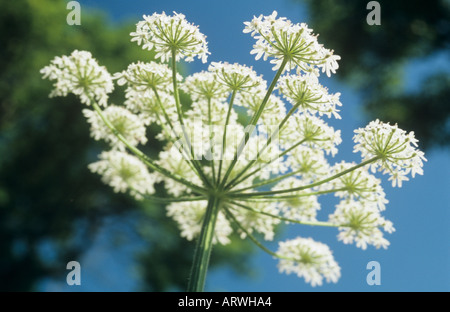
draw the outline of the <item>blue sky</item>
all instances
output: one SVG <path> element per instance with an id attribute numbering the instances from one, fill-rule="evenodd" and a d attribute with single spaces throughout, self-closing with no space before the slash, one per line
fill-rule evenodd
<path id="1" fill-rule="evenodd" d="M 450 164 L 448 151 L 432 150 L 426 154 L 428 161 L 424 167 L 425 174 L 405 183 L 402 188 L 392 188 L 387 179 L 383 177 L 385 191 L 390 202 L 383 216 L 393 222 L 397 231 L 387 237 L 392 244 L 387 250 L 370 248 L 364 251 L 352 245 L 345 245 L 337 241 L 335 229 L 300 226 L 291 226 L 278 236 L 278 240 L 299 236 L 310 237 L 329 245 L 342 269 L 342 276 L 338 283 L 312 288 L 296 276 L 287 276 L 278 272 L 275 259 L 261 251 L 250 261 L 258 274 L 253 278 L 238 276 L 228 269 L 217 269 L 210 272 L 207 281 L 207 290 L 214 291 L 428 291 L 450 291 L 450 215 L 449 210 Z M 251 66 L 267 80 L 271 80 L 274 74 L 269 63 L 261 60 L 257 61 L 249 53 L 254 42 L 250 35 L 242 33 L 243 23 L 260 14 L 269 15 L 273 10 L 295 22 L 308 22 L 307 9 L 290 0 L 200 1 L 172 0 L 160 1 L 129 0 L 125 2 L 116 0 L 86 1 L 80 1 L 82 11 L 89 7 L 101 8 L 116 22 L 132 20 L 136 22 L 145 14 L 164 11 L 169 14 L 173 11 L 185 14 L 188 21 L 198 25 L 207 38 L 211 54 L 207 62 L 220 61 L 236 62 Z M 137 285 L 136 272 L 131 272 L 132 261 L 126 257 L 126 250 L 108 250 L 103 242 L 109 230 L 105 230 L 83 260 L 83 291 L 107 290 L 132 291 Z M 335 160 L 360 161 L 359 155 L 353 153 L 352 130 L 367 125 L 368 119 L 360 113 L 360 97 L 356 92 L 333 77 L 329 78 L 320 77 L 322 83 L 333 92 L 340 92 L 343 105 L 341 112 L 342 120 L 330 121 L 331 125 L 342 131 L 343 141 Z M 367 286 L 366 277 L 369 272 L 366 268 L 367 263 L 374 260 L 381 264 L 381 286 Z M 428 66 L 410 66 L 407 71 L 409 77 L 418 77 L 421 69 L 430 66 L 450 68 L 448 60 L 438 57 L 427 60 Z M 322 211 L 320 216 L 324 219 L 333 211 L 333 199 L 329 197 L 322 201 Z M 188 65 L 188 71 L 192 73 L 206 68 L 207 64 L 196 61 Z M 44 290 L 69 290 L 61 284 L 49 283 Z M 277 243 L 266 244 L 273 250 L 277 248 Z M 410 78 L 407 87 L 418 82 Z"/>

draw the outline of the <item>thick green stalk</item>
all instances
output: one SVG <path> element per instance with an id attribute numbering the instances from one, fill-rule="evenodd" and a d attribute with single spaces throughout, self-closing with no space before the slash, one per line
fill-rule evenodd
<path id="1" fill-rule="evenodd" d="M 221 203 L 217 196 L 209 196 L 208 203 L 204 218 L 202 227 L 195 251 L 190 277 L 187 290 L 189 292 L 200 292 L 204 291 L 204 287 L 208 268 L 214 234 L 215 226 Z"/>

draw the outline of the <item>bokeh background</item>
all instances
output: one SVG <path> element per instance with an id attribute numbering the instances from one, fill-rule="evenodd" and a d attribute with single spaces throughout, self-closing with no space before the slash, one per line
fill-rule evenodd
<path id="1" fill-rule="evenodd" d="M 127 196 L 116 194 L 87 169 L 87 164 L 94 161 L 104 145 L 89 138 L 89 128 L 81 113 L 81 107 L 75 97 L 48 99 L 51 83 L 42 80 L 38 71 L 56 55 L 69 54 L 73 49 L 88 50 L 111 72 L 123 70 L 130 62 L 151 60 L 153 55 L 130 43 L 129 34 L 143 14 L 180 12 L 207 34 L 211 55 L 207 61 L 237 62 L 251 66 L 268 81 L 274 76 L 269 62 L 257 61 L 249 54 L 254 40 L 242 31 L 244 22 L 259 14 L 270 15 L 273 10 L 295 22 L 305 22 L 319 34 L 319 41 L 342 57 L 338 73 L 331 78 L 321 77 L 321 82 L 333 92 L 341 92 L 342 120 L 330 120 L 330 125 L 342 130 L 343 143 L 335 160 L 358 161 L 360 156 L 352 153 L 353 130 L 376 118 L 399 124 L 403 129 L 415 131 L 428 160 L 424 167 L 425 174 L 405 183 L 403 187 L 393 189 L 383 176 L 386 194 L 390 202 L 384 215 L 393 222 L 397 231 L 387 237 L 392 245 L 386 250 L 369 249 L 364 251 L 337 241 L 335 229 L 298 226 L 282 227 L 274 242 L 266 244 L 270 249 L 277 249 L 277 241 L 298 235 L 313 238 L 329 245 L 342 269 L 342 276 L 338 283 L 312 288 L 299 278 L 278 273 L 275 260 L 246 241 L 236 240 L 229 246 L 214 248 L 207 283 L 208 291 L 450 291 L 450 49 L 450 0 L 440 0 L 425 2 L 417 0 L 381 1 L 381 26 L 369 26 L 366 22 L 368 0 L 294 0 L 196 1 L 174 0 L 157 1 L 81 0 L 81 25 L 67 26 L 67 1 L 53 0 L 0 1 L 0 291 L 178 291 L 184 289 L 190 268 L 194 244 L 181 238 L 173 221 L 166 217 L 164 206 L 147 201 L 137 202 Z M 81 263 L 81 286 L 66 285 L 66 263 L 73 260 Z M 381 286 L 368 286 L 366 264 L 373 259 L 381 264 Z M 322 200 L 321 219 L 326 219 L 336 201 L 329 195 Z M 185 75 L 207 68 L 207 64 L 195 62 L 183 65 L 182 71 Z M 117 88 L 111 98 L 115 104 L 123 100 L 123 89 Z M 145 152 L 155 155 L 160 147 L 154 139 L 152 147 Z M 158 129 L 152 127 L 147 135 L 151 139 Z M 161 187 L 158 195 L 165 196 Z"/>

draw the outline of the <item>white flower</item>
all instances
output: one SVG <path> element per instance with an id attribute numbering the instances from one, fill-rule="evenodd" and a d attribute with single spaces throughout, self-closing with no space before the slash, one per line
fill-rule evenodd
<path id="1" fill-rule="evenodd" d="M 136 32 L 131 33 L 132 41 L 136 41 L 138 45 L 142 45 L 142 49 L 152 50 L 154 49 L 156 53 L 156 58 L 160 58 L 163 63 L 172 57 L 172 51 L 175 51 L 175 55 L 176 61 L 183 59 L 187 62 L 193 61 L 196 56 L 205 63 L 209 54 L 205 35 L 199 32 L 198 27 L 188 22 L 183 14 L 179 14 L 175 12 L 173 16 L 169 16 L 162 12 L 162 14 L 155 13 L 151 16 L 143 15 L 144 20 L 137 23 Z"/>
<path id="2" fill-rule="evenodd" d="M 364 167 L 350 172 L 332 181 L 330 184 L 334 189 L 346 189 L 342 191 L 336 192 L 335 195 L 341 198 L 348 198 L 354 200 L 358 200 L 358 199 L 375 203 L 380 211 L 385 210 L 385 206 L 388 202 L 385 196 L 385 193 L 381 185 L 381 180 L 377 178 L 368 172 L 367 167 Z M 337 174 L 356 165 L 356 163 L 347 163 L 343 161 L 334 165 L 331 171 L 331 175 Z"/>
<path id="3" fill-rule="evenodd" d="M 328 50 L 328 54 L 326 54 L 325 59 L 325 63 L 321 65 L 322 71 L 322 72 L 326 72 L 326 74 L 329 78 L 331 75 L 331 73 L 335 74 L 339 66 L 337 61 L 341 59 L 342 58 L 338 55 L 334 55 L 333 53 L 335 52 L 332 50 Z"/>
<path id="4" fill-rule="evenodd" d="M 228 103 L 215 99 L 211 99 L 209 103 L 207 100 L 199 100 L 192 103 L 192 109 L 186 112 L 186 114 L 191 120 L 198 119 L 202 120 L 204 126 L 209 126 L 209 122 L 211 121 L 211 125 L 214 126 L 213 133 L 223 133 L 223 129 L 229 106 Z M 229 122 L 229 126 L 231 127 L 237 123 L 237 114 L 232 108 L 230 115 Z"/>
<path id="5" fill-rule="evenodd" d="M 386 232 L 391 233 L 395 230 L 391 222 L 385 219 L 381 216 L 377 205 L 372 202 L 364 201 L 356 201 L 349 199 L 341 201 L 336 207 L 336 210 L 333 214 L 329 216 L 329 221 L 335 224 L 344 226 L 339 227 L 339 232 L 338 239 L 342 241 L 346 244 L 350 244 L 355 242 L 357 247 L 364 249 L 366 249 L 368 245 L 372 245 L 378 248 L 383 247 L 385 250 L 389 245 L 389 241 L 383 237 L 383 232 L 378 228 L 382 227 Z"/>
<path id="6" fill-rule="evenodd" d="M 242 65 L 236 63 L 232 64 L 225 62 L 212 62 L 208 69 L 211 72 L 215 73 L 218 81 L 231 90 L 242 90 L 251 92 L 252 91 L 259 87 L 265 88 L 266 82 L 262 78 L 262 76 L 258 76 L 256 72 L 252 68 Z"/>
<path id="7" fill-rule="evenodd" d="M 182 202 L 170 204 L 167 208 L 167 215 L 171 217 L 176 221 L 181 232 L 181 236 L 191 241 L 199 235 L 202 227 L 202 221 L 206 212 L 207 202 L 203 200 L 203 201 Z M 229 235 L 232 233 L 232 229 L 228 221 L 225 217 L 222 212 L 219 211 L 216 222 L 213 240 L 213 244 L 219 243 L 223 245 L 230 243 Z"/>
<path id="8" fill-rule="evenodd" d="M 123 152 L 112 150 L 113 151 L 103 152 L 99 155 L 100 161 L 93 163 L 88 166 L 92 172 L 102 175 L 102 181 L 112 187 L 116 193 L 120 192 L 124 193 L 128 190 L 132 196 L 139 200 L 143 198 L 143 195 L 154 193 L 154 187 L 155 179 L 153 175 L 149 173 L 145 164 L 143 163 L 136 157 Z"/>
<path id="9" fill-rule="evenodd" d="M 396 125 L 391 125 L 388 123 L 383 123 L 378 120 L 370 122 L 364 129 L 361 128 L 354 131 L 356 134 L 353 139 L 356 144 L 354 148 L 354 152 L 361 152 L 364 161 L 378 156 L 378 160 L 370 165 L 373 172 L 377 169 L 391 175 L 392 185 L 401 187 L 401 182 L 408 179 L 406 177 L 410 172 L 413 178 L 417 174 L 423 175 L 423 160 L 426 161 L 424 153 L 416 148 L 418 140 L 414 137 L 414 132 L 407 133 Z"/>
<path id="10" fill-rule="evenodd" d="M 340 130 L 335 131 L 333 127 L 329 126 L 320 118 L 304 113 L 302 114 L 296 114 L 288 120 L 288 124 L 285 126 L 285 130 L 282 131 L 280 138 L 286 148 L 296 143 L 300 140 L 304 140 L 304 144 L 312 149 L 320 150 L 324 150 L 327 154 L 336 155 L 338 151 L 337 147 L 342 141 L 340 134 Z M 295 153 L 294 149 L 293 153 Z"/>
<path id="11" fill-rule="evenodd" d="M 330 172 L 330 166 L 325 158 L 324 153 L 321 149 L 314 149 L 304 146 L 299 146 L 293 153 L 289 155 L 286 161 L 291 169 L 296 172 L 296 176 L 301 176 L 303 184 L 310 182 L 316 181 L 321 179 Z"/>
<path id="12" fill-rule="evenodd" d="M 111 105 L 106 108 L 103 112 L 106 119 L 109 120 L 114 127 L 131 145 L 135 146 L 139 144 L 144 144 L 147 142 L 145 126 L 141 118 L 122 107 Z M 109 143 L 113 148 L 124 151 L 126 147 L 118 138 L 107 126 L 98 114 L 97 112 L 84 108 L 83 113 L 91 125 L 91 136 L 96 140 L 100 140 L 102 139 Z"/>
<path id="13" fill-rule="evenodd" d="M 114 77 L 120 85 L 128 84 L 125 92 L 126 100 L 124 104 L 130 110 L 135 113 L 140 115 L 145 124 L 158 123 L 156 124 L 163 125 L 177 122 L 177 114 L 175 101 L 173 96 L 172 71 L 166 64 L 160 64 L 153 62 L 147 63 L 140 62 L 130 64 L 126 70 L 115 74 Z M 181 82 L 182 76 L 177 73 L 176 79 Z M 163 131 L 168 130 L 164 127 Z"/>
<path id="14" fill-rule="evenodd" d="M 158 96 L 152 91 L 137 91 L 133 88 L 130 87 L 126 89 L 126 99 L 124 103 L 127 108 L 134 113 L 139 115 L 140 117 L 146 125 L 153 123 L 160 125 L 166 125 L 167 121 L 163 112 L 162 107 L 172 123 L 176 123 L 178 121 L 175 101 L 173 95 L 163 92 L 158 92 Z"/>
<path id="15" fill-rule="evenodd" d="M 337 106 L 342 106 L 339 100 L 340 93 L 332 94 L 328 94 L 328 89 L 322 86 L 319 82 L 317 76 L 312 74 L 298 75 L 289 75 L 289 74 L 280 78 L 278 85 L 279 90 L 283 95 L 293 106 L 297 106 L 299 111 L 303 112 L 307 112 L 313 115 L 317 113 L 321 116 L 325 115 L 329 117 L 333 116 L 338 119 L 341 118 L 338 112 Z"/>
<path id="16" fill-rule="evenodd" d="M 301 191 L 291 192 L 286 195 L 293 196 L 287 199 L 280 199 L 276 205 L 284 217 L 300 221 L 315 221 L 316 219 L 317 211 L 320 210 L 320 205 L 317 199 L 317 196 L 311 195 L 311 190 L 305 190 Z M 284 179 L 271 189 L 274 190 L 280 190 L 299 187 L 305 184 L 302 180 L 293 177 L 289 177 Z"/>
<path id="17" fill-rule="evenodd" d="M 286 110 L 285 103 L 278 96 L 271 94 L 261 114 L 258 124 L 275 129 L 281 122 L 286 115 Z M 263 101 L 266 91 L 264 90 L 260 92 L 249 92 L 239 94 L 235 104 L 241 106 L 246 107 L 248 116 L 253 116 L 258 110 Z"/>
<path id="18" fill-rule="evenodd" d="M 278 266 L 281 273 L 289 274 L 294 273 L 305 279 L 305 281 L 313 286 L 322 285 L 324 277 L 328 283 L 331 282 L 336 283 L 340 276 L 340 268 L 334 259 L 331 251 L 328 246 L 322 243 L 314 241 L 312 238 L 304 238 L 298 237 L 294 239 L 279 243 L 278 255 L 285 258 L 280 259 Z"/>
<path id="19" fill-rule="evenodd" d="M 253 159 L 257 159 L 254 166 L 256 167 L 265 168 L 258 173 L 254 175 L 254 177 L 262 180 L 267 179 L 272 175 L 277 175 L 286 172 L 289 168 L 287 162 L 281 157 L 279 157 L 281 153 L 280 145 L 277 142 L 277 138 L 273 136 L 274 132 L 273 129 L 266 134 L 267 130 L 262 127 L 258 128 L 260 134 L 257 136 L 253 136 L 249 142 L 247 152 L 249 156 L 250 154 L 249 160 Z M 273 137 L 271 145 L 266 144 L 269 137 Z M 257 158 L 257 151 L 260 151 L 260 156 Z M 263 148 L 265 148 L 263 152 Z"/>
<path id="20" fill-rule="evenodd" d="M 255 130 L 249 138 L 247 143 L 230 175 L 230 180 L 234 178 L 243 168 L 251 162 L 254 162 L 254 168 L 259 168 L 257 173 L 252 176 L 252 180 L 248 180 L 247 183 L 251 182 L 253 179 L 268 179 L 271 174 L 279 174 L 286 171 L 288 169 L 286 165 L 279 156 L 280 152 L 279 146 L 276 144 L 271 144 L 262 152 L 261 152 L 267 141 L 267 137 L 264 132 L 258 133 Z M 243 136 L 243 129 L 241 128 L 232 127 L 233 133 L 230 137 L 232 145 L 227 143 L 226 157 L 224 159 L 224 166 L 226 168 L 234 156 Z M 240 183 L 238 188 L 250 186 L 250 185 Z M 259 157 L 257 157 L 258 151 L 260 151 Z"/>
<path id="21" fill-rule="evenodd" d="M 226 100 L 229 93 L 227 88 L 223 84 L 218 81 L 215 73 L 203 71 L 187 77 L 184 82 L 180 87 L 184 91 L 191 96 L 191 99 L 195 101 L 206 100 Z"/>
<path id="22" fill-rule="evenodd" d="M 320 68 L 329 76 L 337 70 L 338 66 L 337 61 L 340 57 L 333 54 L 333 50 L 328 50 L 318 43 L 317 38 L 308 27 L 305 23 L 295 24 L 285 18 L 276 18 L 278 12 L 274 11 L 271 16 L 264 16 L 254 17 L 251 22 L 244 22 L 245 26 L 243 33 L 250 33 L 257 40 L 253 47 L 251 54 L 256 54 L 256 60 L 263 57 L 266 61 L 268 57 L 272 57 L 271 63 L 275 65 L 273 69 L 277 70 L 285 59 L 287 62 L 285 69 L 289 70 L 297 68 L 306 72 L 316 72 L 316 67 Z"/>
<path id="23" fill-rule="evenodd" d="M 276 218 L 254 212 L 246 209 L 239 208 L 233 211 L 234 216 L 235 214 L 236 219 L 244 229 L 251 234 L 255 231 L 264 235 L 264 240 L 273 240 L 274 234 L 274 227 L 281 222 Z M 251 202 L 245 204 L 258 211 L 274 215 L 278 215 L 278 210 L 276 207 L 275 203 L 257 202 Z M 243 240 L 247 236 L 245 232 L 241 232 L 240 236 Z"/>
<path id="24" fill-rule="evenodd" d="M 147 63 L 140 62 L 136 63 L 133 63 L 128 66 L 127 70 L 115 74 L 114 77 L 119 85 L 123 85 L 127 83 L 130 87 L 133 87 L 137 91 L 151 91 L 155 90 L 162 91 L 173 91 L 172 80 L 172 70 L 165 64 L 161 64 L 153 62 Z M 181 75 L 177 74 L 176 77 L 178 81 L 182 80 Z"/>
<path id="25" fill-rule="evenodd" d="M 182 153 L 174 146 L 166 151 L 159 152 L 159 158 L 157 162 L 160 166 L 168 170 L 172 173 L 185 179 L 197 185 L 202 184 L 199 178 Z M 183 193 L 190 193 L 191 189 L 180 183 L 159 173 L 154 173 L 159 181 L 165 181 L 165 187 L 168 193 L 174 196 L 179 196 Z"/>
<path id="26" fill-rule="evenodd" d="M 59 96 L 67 96 L 68 93 L 72 93 L 80 97 L 80 101 L 87 105 L 91 105 L 94 100 L 100 105 L 107 106 L 108 94 L 112 92 L 114 88 L 111 75 L 108 72 L 105 67 L 99 65 L 90 52 L 74 50 L 70 56 L 55 57 L 51 62 L 51 64 L 41 69 L 41 73 L 44 79 L 55 80 L 54 86 L 54 90 L 50 93 L 50 97 Z"/>

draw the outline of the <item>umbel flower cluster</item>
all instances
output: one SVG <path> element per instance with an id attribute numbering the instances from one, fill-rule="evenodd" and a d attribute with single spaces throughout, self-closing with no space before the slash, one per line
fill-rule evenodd
<path id="1" fill-rule="evenodd" d="M 341 141 L 340 132 L 327 124 L 326 119 L 339 118 L 340 93 L 330 93 L 319 81 L 320 73 L 330 76 L 338 70 L 338 56 L 318 42 L 318 38 L 306 24 L 295 24 L 275 12 L 269 16 L 259 16 L 245 23 L 244 33 L 249 33 L 256 41 L 251 53 L 272 63 L 275 74 L 271 82 L 267 82 L 249 66 L 213 61 L 206 70 L 183 78 L 177 71 L 177 61 L 193 61 L 196 57 L 206 63 L 209 54 L 205 36 L 181 14 L 154 14 L 139 22 L 131 40 L 146 49 L 155 51 L 156 62 L 137 62 L 112 75 L 86 51 L 75 51 L 69 56 L 57 57 L 41 71 L 44 77 L 54 81 L 54 89 L 49 96 L 64 96 L 70 93 L 77 95 L 86 107 L 83 111 L 91 128 L 92 138 L 110 143 L 110 150 L 100 153 L 98 161 L 88 165 L 91 171 L 101 175 L 103 182 L 111 186 L 115 192 L 127 192 L 139 200 L 145 199 L 167 203 L 167 214 L 177 222 L 182 237 L 197 242 L 188 290 L 202 290 L 212 244 L 229 244 L 234 231 L 241 239 L 249 239 L 273 256 L 280 259 L 279 268 L 281 272 L 297 274 L 313 286 L 336 281 L 340 278 L 340 268 L 328 246 L 311 238 L 299 237 L 279 243 L 278 251 L 268 250 L 260 240 L 273 240 L 276 229 L 282 223 L 335 227 L 338 240 L 365 249 L 369 245 L 386 248 L 390 244 L 383 234 L 394 231 L 393 224 L 381 216 L 388 203 L 379 178 L 374 175 L 378 171 L 388 175 L 394 187 L 422 172 L 424 154 L 419 150 L 413 133 L 407 133 L 394 125 L 375 120 L 364 128 L 355 130 L 355 152 L 361 153 L 361 162 L 331 162 Z M 331 193 L 335 195 L 338 203 L 333 212 L 328 206 L 329 220 L 317 220 L 317 214 L 321 207 L 318 196 Z M 149 158 L 139 148 L 145 144 L 151 144 L 155 139 L 166 143 L 157 160 Z M 108 94 L 112 92 L 114 82 L 125 87 L 125 99 L 122 105 L 109 104 Z M 146 128 L 154 123 L 162 129 L 156 137 L 146 138 Z M 160 198 L 154 195 L 156 183 L 163 183 L 169 196 Z M 180 91 L 188 94 L 193 103 L 188 107 L 180 103 Z"/>

